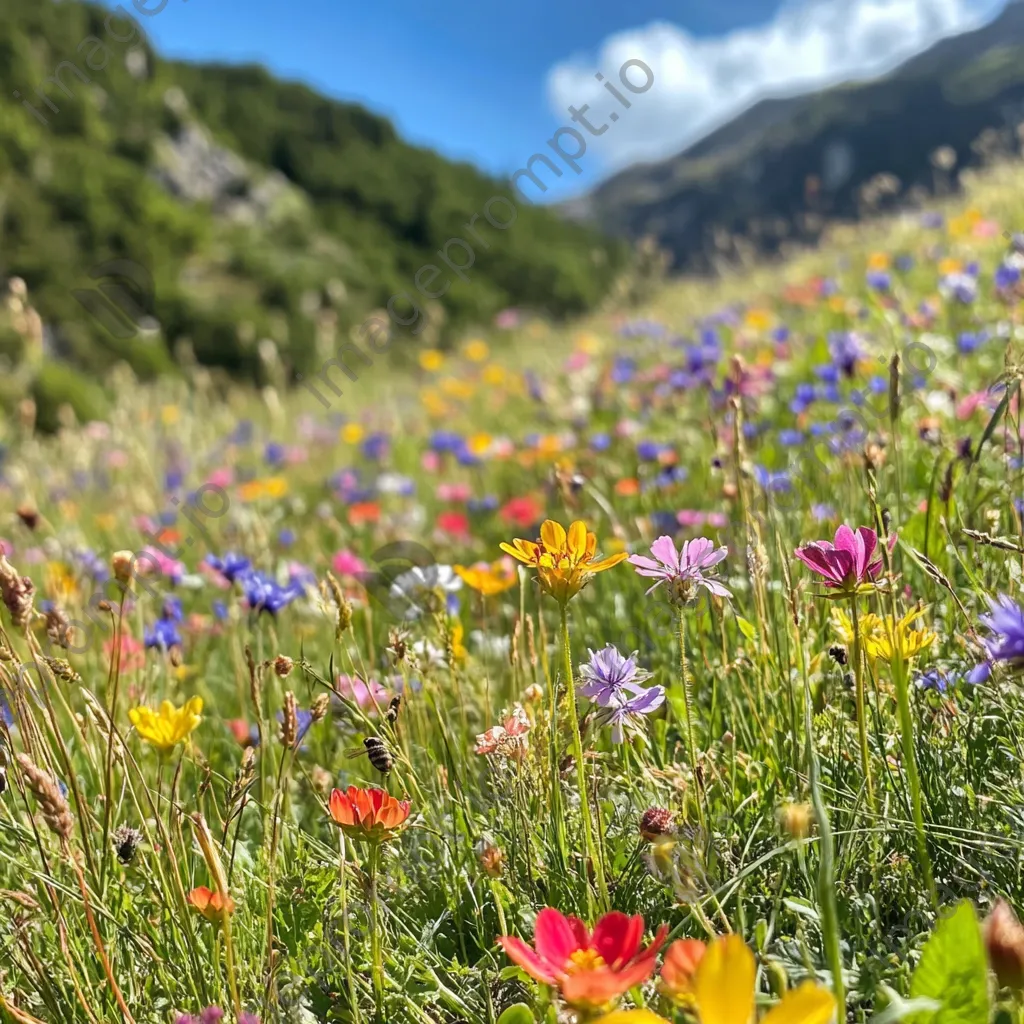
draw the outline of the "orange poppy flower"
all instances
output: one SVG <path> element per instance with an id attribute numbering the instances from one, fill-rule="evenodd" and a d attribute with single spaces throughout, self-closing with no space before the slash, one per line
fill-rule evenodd
<path id="1" fill-rule="evenodd" d="M 221 920 L 225 911 L 229 914 L 234 913 L 235 903 L 230 896 L 223 898 L 220 892 L 216 892 L 203 885 L 195 888 L 188 893 L 187 900 L 203 917 L 212 922 L 216 922 Z"/>
<path id="2" fill-rule="evenodd" d="M 687 1003 L 692 1002 L 692 982 L 697 969 L 706 951 L 705 942 L 693 939 L 684 939 L 673 942 L 667 949 L 661 971 L 661 988 L 675 1001 Z"/>
<path id="3" fill-rule="evenodd" d="M 563 606 L 588 583 L 593 575 L 617 565 L 629 556 L 623 552 L 595 561 L 597 541 L 595 534 L 587 531 L 585 522 L 573 521 L 568 531 L 554 520 L 547 520 L 541 526 L 540 537 L 537 542 L 520 539 L 514 540 L 513 544 L 501 543 L 501 549 L 521 562 L 537 569 L 540 586 Z"/>
<path id="4" fill-rule="evenodd" d="M 331 794 L 329 808 L 331 819 L 350 836 L 370 842 L 383 842 L 393 838 L 410 813 L 410 801 L 398 800 L 380 788 L 366 789 L 351 786 L 345 791 L 334 789 Z"/>

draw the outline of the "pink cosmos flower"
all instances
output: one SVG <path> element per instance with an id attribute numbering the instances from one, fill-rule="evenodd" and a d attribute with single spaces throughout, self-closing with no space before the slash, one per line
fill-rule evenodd
<path id="1" fill-rule="evenodd" d="M 140 552 L 136 562 L 139 572 L 143 575 L 148 575 L 151 569 L 155 566 L 162 575 L 175 582 L 179 582 L 185 574 L 185 567 L 183 563 L 166 555 L 161 551 L 151 546 L 147 546 Z"/>
<path id="2" fill-rule="evenodd" d="M 332 560 L 332 567 L 335 573 L 341 576 L 348 576 L 359 577 L 366 572 L 366 566 L 362 559 L 350 551 L 343 549 L 335 553 Z"/>
<path id="3" fill-rule="evenodd" d="M 860 527 L 855 531 L 844 524 L 836 531 L 834 542 L 816 541 L 796 550 L 794 555 L 821 576 L 826 587 L 834 589 L 853 590 L 876 579 L 883 567 L 881 553 L 877 550 L 878 540 L 876 531 L 866 527 Z M 889 537 L 888 548 L 891 553 L 898 537 L 894 534 Z"/>
<path id="4" fill-rule="evenodd" d="M 633 555 L 628 559 L 639 575 L 658 580 L 647 592 L 649 594 L 663 583 L 668 584 L 670 599 L 673 603 L 684 603 L 694 598 L 699 588 L 703 587 L 716 596 L 732 598 L 732 593 L 716 580 L 704 575 L 726 557 L 728 550 L 724 545 L 716 549 L 712 541 L 706 538 L 698 538 L 686 541 L 678 551 L 671 537 L 666 535 L 658 538 L 651 546 L 652 558 L 640 555 Z"/>

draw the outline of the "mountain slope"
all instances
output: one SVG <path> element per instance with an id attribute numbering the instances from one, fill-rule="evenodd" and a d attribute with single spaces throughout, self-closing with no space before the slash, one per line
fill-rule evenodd
<path id="1" fill-rule="evenodd" d="M 349 330 L 398 292 L 415 292 L 415 275 L 493 197 L 509 191 L 507 184 L 403 142 L 388 121 L 354 105 L 328 99 L 301 85 L 279 81 L 260 67 L 227 67 L 164 61 L 134 33 L 130 21 L 78 0 L 4 0 L 0 36 L 0 279 L 21 276 L 47 327 L 41 351 L 44 377 L 54 357 L 97 374 L 124 357 L 143 375 L 171 370 L 184 341 L 200 361 L 260 380 L 267 373 L 265 337 L 275 341 L 282 372 L 307 370 L 347 339 Z M 559 316 L 582 311 L 603 297 L 627 250 L 583 226 L 567 224 L 551 211 L 519 203 L 517 221 L 486 250 L 478 245 L 468 281 L 456 279 L 431 312 L 431 329 L 410 340 L 434 341 L 484 321 L 509 305 L 525 305 Z M 127 259 L 146 283 L 134 296 L 147 329 L 105 327 L 78 301 L 103 282 L 103 263 Z M 20 340 L 0 325 L 0 362 L 23 359 Z"/>
<path id="2" fill-rule="evenodd" d="M 903 193 L 912 188 L 932 189 L 937 179 L 931 156 L 943 145 L 954 148 L 961 167 L 978 161 L 972 145 L 987 129 L 998 131 L 1003 145 L 1015 144 L 1014 129 L 1024 118 L 1024 1 L 1016 0 L 989 26 L 942 41 L 882 78 L 863 84 L 849 84 L 794 98 L 764 100 L 671 159 L 626 170 L 563 209 L 571 216 L 626 237 L 654 236 L 672 252 L 677 267 L 708 268 L 717 253 L 730 254 L 739 236 L 768 251 L 791 239 L 813 242 L 826 218 L 854 217 L 863 211 L 864 187 L 879 175 L 896 176 Z"/>

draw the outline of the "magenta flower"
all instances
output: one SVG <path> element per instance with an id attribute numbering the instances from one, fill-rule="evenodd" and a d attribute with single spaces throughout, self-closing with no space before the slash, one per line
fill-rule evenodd
<path id="1" fill-rule="evenodd" d="M 639 575 L 658 580 L 647 592 L 649 594 L 664 583 L 668 585 L 670 600 L 674 603 L 685 603 L 696 597 L 699 588 L 703 587 L 716 596 L 732 598 L 732 593 L 720 583 L 706 574 L 727 556 L 728 550 L 724 545 L 716 549 L 712 541 L 704 537 L 686 541 L 678 551 L 671 537 L 666 535 L 658 538 L 651 546 L 652 558 L 640 555 L 633 555 L 628 559 Z"/>
<path id="2" fill-rule="evenodd" d="M 860 527 L 855 531 L 844 524 L 837 529 L 834 542 L 816 541 L 795 550 L 796 557 L 821 576 L 826 587 L 850 591 L 875 580 L 881 571 L 883 564 L 876 531 L 866 527 Z M 894 533 L 888 540 L 889 552 L 893 550 L 897 539 Z"/>

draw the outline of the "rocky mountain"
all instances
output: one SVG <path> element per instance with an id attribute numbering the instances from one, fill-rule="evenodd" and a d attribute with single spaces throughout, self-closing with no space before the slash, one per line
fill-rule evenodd
<path id="1" fill-rule="evenodd" d="M 956 172 L 1006 150 L 1019 151 L 1023 138 L 1017 130 L 1024 120 L 1024 0 L 1014 0 L 990 25 L 940 42 L 883 77 L 791 98 L 764 100 L 671 159 L 626 170 L 562 209 L 571 217 L 628 238 L 652 236 L 671 252 L 677 268 L 707 269 L 744 247 L 773 252 L 788 241 L 812 242 L 829 219 L 852 218 L 955 183 Z"/>
<path id="2" fill-rule="evenodd" d="M 602 299 L 627 259 L 628 246 L 609 241 L 588 227 L 564 222 L 554 211 L 519 202 L 514 225 L 500 231 L 481 227 L 485 206 L 495 196 L 512 194 L 508 184 L 405 143 L 386 119 L 273 76 L 258 66 L 218 66 L 166 61 L 145 40 L 146 23 L 160 14 L 156 4 L 132 20 L 81 0 L 4 0 L 0 17 L 0 413 L 26 359 L 26 337 L 46 337 L 46 357 L 33 369 L 31 387 L 38 397 L 83 402 L 105 370 L 121 359 L 143 376 L 172 371 L 182 358 L 255 380 L 278 379 L 319 367 L 369 314 L 398 296 L 399 333 L 409 344 L 442 344 L 514 305 L 545 312 L 555 317 L 576 314 Z M 476 231 L 492 230 L 489 247 L 477 243 L 470 273 L 452 274 L 450 287 L 437 299 L 427 300 L 417 287 L 417 274 L 475 217 Z M 4 281 L 27 285 L 28 298 L 46 330 L 27 335 L 3 316 Z M 453 262 L 468 263 L 469 254 L 452 251 Z M 440 283 L 427 281 L 427 290 L 440 295 Z"/>

